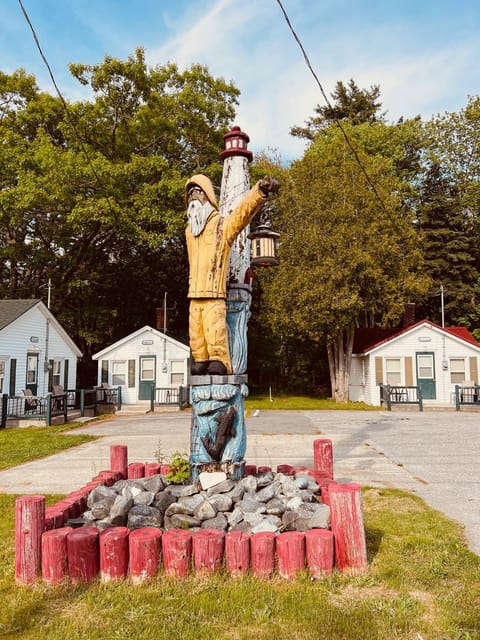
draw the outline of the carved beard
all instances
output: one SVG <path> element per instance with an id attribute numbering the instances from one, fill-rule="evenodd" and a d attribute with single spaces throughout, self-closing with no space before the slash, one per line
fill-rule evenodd
<path id="1" fill-rule="evenodd" d="M 213 207 L 209 201 L 206 201 L 203 205 L 197 200 L 193 200 L 188 204 L 187 213 L 188 219 L 191 231 L 194 237 L 200 236 L 213 209 Z"/>

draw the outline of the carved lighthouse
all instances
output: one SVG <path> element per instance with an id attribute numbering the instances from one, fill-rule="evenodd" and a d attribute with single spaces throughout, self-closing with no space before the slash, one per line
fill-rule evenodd
<path id="1" fill-rule="evenodd" d="M 197 481 L 202 472 L 223 472 L 232 479 L 240 479 L 245 473 L 246 429 L 244 413 L 244 398 L 248 395 L 247 380 L 247 327 L 250 311 L 252 288 L 252 273 L 250 267 L 250 250 L 249 229 L 247 226 L 237 237 L 231 249 L 227 282 L 227 321 L 229 333 L 229 347 L 233 374 L 223 376 L 213 375 L 191 376 L 192 426 L 191 431 L 190 471 L 191 481 Z M 219 207 L 220 215 L 228 217 L 249 190 L 250 182 L 248 166 L 252 159 L 252 153 L 247 147 L 250 137 L 236 126 L 224 136 L 225 148 L 220 155 L 224 162 Z"/>

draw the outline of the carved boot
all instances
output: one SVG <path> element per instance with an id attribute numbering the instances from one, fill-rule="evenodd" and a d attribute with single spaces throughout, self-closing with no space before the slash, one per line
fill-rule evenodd
<path id="1" fill-rule="evenodd" d="M 227 373 L 227 369 L 225 365 L 220 361 L 216 360 L 211 360 L 213 361 L 209 361 L 207 370 L 208 374 L 213 375 L 226 375 Z"/>
<path id="2" fill-rule="evenodd" d="M 200 361 L 198 362 L 192 362 L 190 367 L 192 376 L 193 375 L 202 375 L 207 373 L 207 369 L 209 365 L 209 361 Z"/>

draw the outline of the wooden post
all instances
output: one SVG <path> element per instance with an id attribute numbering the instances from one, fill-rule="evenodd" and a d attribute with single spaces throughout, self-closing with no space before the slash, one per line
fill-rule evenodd
<path id="1" fill-rule="evenodd" d="M 322 503 L 327 505 L 330 506 L 330 489 L 338 484 L 334 481 L 331 481 L 321 486 L 321 495 Z"/>
<path id="2" fill-rule="evenodd" d="M 269 472 L 272 470 L 270 466 L 258 466 L 257 470 L 257 474 L 264 474 Z"/>
<path id="3" fill-rule="evenodd" d="M 248 464 L 246 465 L 245 466 L 245 475 L 256 475 L 257 471 L 257 467 L 256 465 Z"/>
<path id="4" fill-rule="evenodd" d="M 32 583 L 41 572 L 41 537 L 44 531 L 45 517 L 45 497 L 38 495 L 28 495 L 16 499 L 15 506 L 15 574 L 17 582 L 25 584 Z"/>
<path id="5" fill-rule="evenodd" d="M 62 527 L 66 520 L 68 516 L 68 507 L 60 505 L 57 504 L 47 507 L 45 513 L 45 530 L 53 529 L 57 528 Z"/>
<path id="6" fill-rule="evenodd" d="M 72 582 L 90 582 L 97 576 L 99 569 L 99 530 L 92 526 L 85 526 L 74 530 L 67 535 L 67 542 L 68 562 L 70 577 Z"/>
<path id="7" fill-rule="evenodd" d="M 160 471 L 161 475 L 165 475 L 164 476 L 168 474 L 170 470 L 170 465 L 165 463 L 160 465 Z"/>
<path id="8" fill-rule="evenodd" d="M 325 576 L 329 576 L 332 572 L 334 564 L 334 537 L 332 532 L 327 529 L 313 529 L 305 532 L 305 548 L 306 562 L 309 573 L 314 578 L 320 578 Z"/>
<path id="9" fill-rule="evenodd" d="M 145 527 L 131 531 L 129 539 L 130 578 L 134 584 L 139 584 L 150 578 L 155 577 L 159 568 L 162 532 L 158 529 L 153 527 Z"/>
<path id="10" fill-rule="evenodd" d="M 162 541 L 163 561 L 165 573 L 170 576 L 177 577 L 186 577 L 189 571 L 192 553 L 192 534 L 186 530 L 180 529 L 172 529 L 162 533 Z"/>
<path id="11" fill-rule="evenodd" d="M 55 585 L 60 583 L 68 577 L 67 537 L 67 536 L 73 529 L 69 526 L 56 529 L 52 529 L 44 532 L 42 536 L 41 558 L 42 576 L 43 581 L 51 585 Z"/>
<path id="12" fill-rule="evenodd" d="M 297 531 L 288 531 L 278 535 L 276 541 L 276 553 L 278 564 L 278 572 L 281 577 L 289 579 L 294 579 L 297 573 L 305 568 L 305 533 Z"/>
<path id="13" fill-rule="evenodd" d="M 325 473 L 332 479 L 334 478 L 333 463 L 333 452 L 332 441 L 329 439 L 316 439 L 313 443 L 314 465 L 315 470 Z"/>
<path id="14" fill-rule="evenodd" d="M 143 478 L 145 474 L 145 464 L 140 462 L 133 462 L 128 465 L 127 475 L 128 479 L 134 479 Z"/>
<path id="15" fill-rule="evenodd" d="M 121 475 L 121 479 L 127 479 L 128 457 L 128 447 L 125 445 L 110 445 L 110 470 L 119 472 Z"/>
<path id="16" fill-rule="evenodd" d="M 106 529 L 101 532 L 99 537 L 100 563 L 100 575 L 102 582 L 108 582 L 114 580 L 123 579 L 127 577 L 129 562 L 129 554 L 128 537 L 131 530 L 126 527 L 119 526 Z"/>
<path id="17" fill-rule="evenodd" d="M 335 539 L 335 547 L 336 565 L 339 570 L 346 573 L 357 575 L 364 573 L 368 566 L 363 514 L 362 494 L 360 485 L 354 483 L 329 485 L 329 493 L 331 513 L 331 526 Z"/>
<path id="18" fill-rule="evenodd" d="M 145 466 L 145 477 L 149 477 L 160 473 L 160 464 L 156 463 L 147 463 Z"/>
<path id="19" fill-rule="evenodd" d="M 192 534 L 193 550 L 193 564 L 195 572 L 213 573 L 217 571 L 222 567 L 224 554 L 225 542 L 225 535 L 223 531 L 212 529 L 202 529 Z"/>
<path id="20" fill-rule="evenodd" d="M 279 464 L 281 465 L 277 465 L 277 473 L 282 473 L 289 476 L 294 468 L 292 465 L 287 464 Z"/>
<path id="21" fill-rule="evenodd" d="M 237 577 L 242 575 L 248 570 L 250 563 L 250 537 L 247 533 L 239 531 L 232 531 L 225 534 L 225 562 L 227 572 L 233 577 Z"/>
<path id="22" fill-rule="evenodd" d="M 275 534 L 272 532 L 261 532 L 250 535 L 250 563 L 252 574 L 257 577 L 266 578 L 273 574 L 275 566 Z"/>

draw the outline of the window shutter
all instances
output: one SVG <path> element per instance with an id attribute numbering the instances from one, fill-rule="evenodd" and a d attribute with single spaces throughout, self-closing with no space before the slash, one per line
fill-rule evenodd
<path id="1" fill-rule="evenodd" d="M 406 358 L 405 356 L 405 382 L 406 386 L 413 386 L 413 360 L 411 356 L 407 356 Z"/>
<path id="2" fill-rule="evenodd" d="M 478 373 L 478 361 L 476 356 L 471 356 L 469 360 L 470 360 L 470 379 L 474 381 L 477 385 L 479 384 Z"/>
<path id="3" fill-rule="evenodd" d="M 101 384 L 104 383 L 108 383 L 108 379 L 109 361 L 107 360 L 102 360 L 101 363 Z"/>
<path id="4" fill-rule="evenodd" d="M 129 361 L 128 359 L 128 387 L 130 388 L 134 388 L 135 386 L 135 361 L 134 359 L 130 359 Z"/>
<path id="5" fill-rule="evenodd" d="M 380 357 L 376 357 L 375 360 L 375 369 L 376 383 L 377 385 L 382 384 L 383 384 L 383 359 Z"/>
<path id="6" fill-rule="evenodd" d="M 15 396 L 16 384 L 16 366 L 17 360 L 15 359 L 11 359 L 10 362 L 10 369 L 9 390 L 9 395 L 11 396 Z"/>
<path id="7" fill-rule="evenodd" d="M 48 361 L 48 391 L 52 393 L 53 383 L 53 374 L 54 360 L 52 359 Z"/>
<path id="8" fill-rule="evenodd" d="M 69 361 L 67 358 L 64 362 L 64 382 L 63 386 L 65 391 L 69 390 L 68 389 L 69 377 Z"/>

